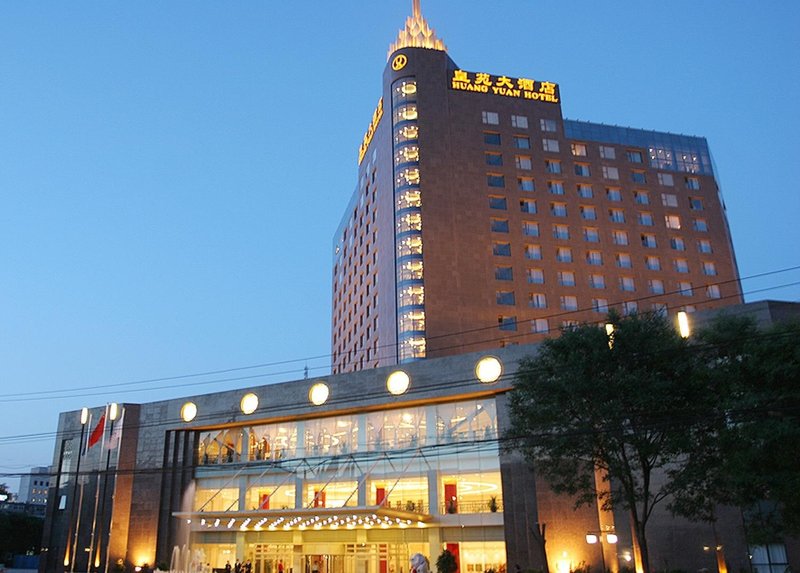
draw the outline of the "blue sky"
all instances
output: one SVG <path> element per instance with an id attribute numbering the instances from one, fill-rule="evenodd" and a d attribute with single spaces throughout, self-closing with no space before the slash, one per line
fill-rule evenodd
<path id="1" fill-rule="evenodd" d="M 187 2 L 6 2 L 0 5 L 0 379 L 0 473 L 11 474 L 51 460 L 58 412 L 113 401 L 144 401 L 302 377 L 306 364 L 312 376 L 327 372 L 329 346 L 331 239 L 355 183 L 357 147 L 377 102 L 387 48 L 411 10 L 411 0 L 345 0 L 338 2 Z M 800 41 L 800 9 L 796 2 L 536 2 L 529 0 L 422 0 L 424 13 L 463 69 L 559 82 L 565 117 L 707 137 L 719 170 L 742 277 L 800 265 L 800 194 L 796 189 Z M 216 376 L 115 387 L 108 385 L 289 360 L 297 361 Z M 747 292 L 800 281 L 799 270 L 743 282 Z M 800 285 L 749 294 L 748 299 L 800 300 Z M 254 373 L 266 376 L 247 381 L 209 382 Z M 10 439 L 26 434 L 45 434 L 34 439 Z"/>

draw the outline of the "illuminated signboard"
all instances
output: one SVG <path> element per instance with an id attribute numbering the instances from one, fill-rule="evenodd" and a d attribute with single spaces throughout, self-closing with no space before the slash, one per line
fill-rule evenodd
<path id="1" fill-rule="evenodd" d="M 559 103 L 560 99 L 558 85 L 553 83 L 524 78 L 511 78 L 504 76 L 495 76 L 485 73 L 479 73 L 469 72 L 457 69 L 452 71 L 450 79 L 450 89 L 461 91 L 466 91 L 482 93 L 553 103 Z"/>
<path id="2" fill-rule="evenodd" d="M 378 125 L 383 115 L 383 98 L 381 98 L 378 103 L 376 110 L 373 114 L 371 122 L 368 129 L 365 134 L 362 142 L 359 148 L 359 153 L 358 160 L 359 166 L 362 161 L 371 142 Z"/>

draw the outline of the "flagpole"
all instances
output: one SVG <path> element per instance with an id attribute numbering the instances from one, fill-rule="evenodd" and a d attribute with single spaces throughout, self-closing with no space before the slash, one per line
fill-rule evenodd
<path id="1" fill-rule="evenodd" d="M 115 463 L 115 478 L 112 493 L 112 513 L 116 494 L 119 465 L 119 460 L 121 451 L 122 435 L 124 429 L 123 420 L 124 422 L 125 409 L 123 405 L 118 430 L 118 437 L 116 440 L 117 453 Z M 109 573 L 110 557 L 110 544 L 113 527 L 113 519 L 109 521 L 109 530 L 106 545 L 105 573 Z M 112 440 L 114 439 L 112 431 Z"/>
<path id="2" fill-rule="evenodd" d="M 82 478 L 78 472 L 76 472 L 76 486 L 78 481 L 80 481 L 80 492 L 76 522 L 75 526 L 74 535 L 72 555 L 72 559 L 70 565 L 70 573 L 74 573 L 75 567 L 75 563 L 77 559 L 77 549 L 79 534 L 82 509 L 82 505 L 85 485 Z M 78 466 L 80 465 L 80 461 L 84 455 L 83 446 L 82 443 L 79 452 Z M 91 424 L 93 415 L 89 413 L 88 424 L 91 429 Z"/>
<path id="3" fill-rule="evenodd" d="M 102 453 L 105 442 L 105 426 L 102 429 L 100 454 L 98 457 L 97 476 L 92 526 L 87 563 L 87 573 L 91 573 L 92 569 L 92 557 L 95 544 L 95 537 L 97 521 L 100 487 L 100 470 L 102 463 Z M 106 404 L 103 419 L 103 422 L 108 416 L 108 404 Z"/>
<path id="4" fill-rule="evenodd" d="M 97 537 L 98 541 L 95 548 L 94 566 L 96 570 L 100 565 L 103 532 L 106 521 L 105 511 L 108 483 L 108 475 L 110 466 L 111 450 L 114 447 L 112 441 L 114 438 L 114 425 L 118 412 L 118 404 L 112 403 L 109 410 L 109 417 L 110 421 L 108 451 L 106 454 L 106 460 L 105 469 L 103 475 L 102 495 L 100 498 L 99 523 L 97 527 Z M 101 461 L 102 459 L 102 449 L 101 451 Z"/>
<path id="5" fill-rule="evenodd" d="M 76 507 L 75 500 L 78 490 L 78 482 L 80 475 L 80 464 L 82 456 L 83 442 L 87 422 L 90 422 L 90 416 L 87 408 L 82 408 L 81 413 L 81 429 L 79 441 L 79 447 L 77 448 L 76 465 L 74 477 L 73 491 L 70 500 L 69 529 L 67 537 L 67 546 L 65 549 L 64 566 L 70 565 L 74 562 L 75 554 L 70 552 L 73 533 L 73 525 Z M 59 503 L 58 496 L 55 504 Z"/>

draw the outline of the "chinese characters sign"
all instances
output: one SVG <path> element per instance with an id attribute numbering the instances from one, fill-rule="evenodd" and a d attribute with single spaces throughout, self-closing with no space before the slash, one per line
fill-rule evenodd
<path id="1" fill-rule="evenodd" d="M 371 122 L 359 148 L 358 163 L 361 163 L 371 142 L 378 125 L 383 115 L 383 98 L 381 98 L 378 103 L 376 110 L 373 114 Z"/>
<path id="2" fill-rule="evenodd" d="M 450 81 L 450 89 L 462 91 L 469 91 L 532 100 L 554 103 L 559 103 L 560 97 L 557 84 L 553 83 L 524 78 L 511 78 L 504 76 L 496 76 L 485 73 L 475 73 L 457 69 L 452 71 Z"/>

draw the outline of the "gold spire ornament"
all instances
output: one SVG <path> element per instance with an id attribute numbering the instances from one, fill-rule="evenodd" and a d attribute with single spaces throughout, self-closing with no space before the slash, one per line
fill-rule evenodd
<path id="1" fill-rule="evenodd" d="M 404 29 L 400 31 L 397 40 L 390 47 L 387 56 L 387 61 L 395 51 L 405 47 L 414 47 L 430 49 L 442 51 L 447 51 L 443 41 L 436 36 L 435 32 L 428 24 L 422 16 L 421 9 L 420 0 L 412 0 L 412 16 L 407 18 Z"/>

